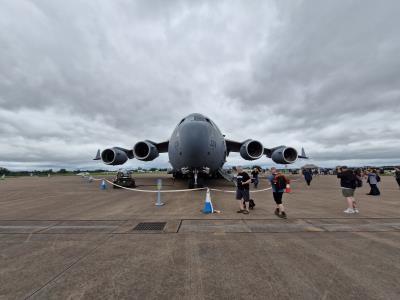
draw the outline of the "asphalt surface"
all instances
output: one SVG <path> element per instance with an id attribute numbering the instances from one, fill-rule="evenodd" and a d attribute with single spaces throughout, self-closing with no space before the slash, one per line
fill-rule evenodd
<path id="1" fill-rule="evenodd" d="M 321 299 L 400 299 L 400 192 L 393 177 L 384 177 L 381 185 L 382 197 L 367 196 L 368 188 L 364 187 L 355 192 L 361 213 L 347 216 L 342 212 L 346 207 L 335 176 L 320 176 L 314 179 L 309 189 L 301 179 L 292 183 L 293 193 L 283 195 L 289 219 L 280 219 L 273 215 L 274 205 L 270 191 L 251 194 L 257 206 L 247 215 L 236 213 L 238 204 L 232 193 L 211 192 L 214 208 L 222 212 L 204 216 L 200 211 L 204 205 L 205 191 L 162 194 L 165 206 L 155 207 L 156 194 L 111 189 L 101 190 L 98 182 L 89 183 L 78 176 L 46 178 L 13 178 L 0 181 L 0 299 Z M 156 177 L 142 176 L 136 179 L 141 189 L 155 189 Z M 163 189 L 184 189 L 187 185 L 163 175 Z M 161 230 L 134 230 L 138 224 L 151 222 L 161 226 Z M 208 183 L 210 187 L 226 190 L 234 190 L 228 183 L 220 180 Z M 265 180 L 258 189 L 268 187 Z"/>

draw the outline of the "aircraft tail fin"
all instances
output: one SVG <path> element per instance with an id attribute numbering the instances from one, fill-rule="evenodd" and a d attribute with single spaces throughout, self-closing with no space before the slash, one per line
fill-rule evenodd
<path id="1" fill-rule="evenodd" d="M 297 158 L 308 159 L 310 158 L 308 157 L 307 156 L 303 147 L 302 146 L 301 155 L 297 156 L 299 157 Z"/>
<path id="2" fill-rule="evenodd" d="M 100 160 L 101 159 L 100 150 L 99 148 L 97 152 L 97 153 L 94 159 L 92 160 Z"/>

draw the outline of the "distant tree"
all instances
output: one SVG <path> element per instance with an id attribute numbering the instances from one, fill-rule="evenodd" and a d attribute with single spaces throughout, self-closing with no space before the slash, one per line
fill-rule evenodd
<path id="1" fill-rule="evenodd" d="M 7 168 L 0 167 L 0 175 L 4 175 L 3 174 L 7 175 L 11 173 Z"/>
<path id="2" fill-rule="evenodd" d="M 61 169 L 57 172 L 60 174 L 66 174 L 67 172 L 68 171 L 64 168 Z"/>

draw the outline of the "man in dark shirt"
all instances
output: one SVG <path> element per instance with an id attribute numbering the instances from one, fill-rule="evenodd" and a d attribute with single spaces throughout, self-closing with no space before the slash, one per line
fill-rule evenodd
<path id="1" fill-rule="evenodd" d="M 353 171 L 349 169 L 345 166 L 342 167 L 338 168 L 337 169 L 337 177 L 340 178 L 340 185 L 342 189 L 342 193 L 344 197 L 345 197 L 347 201 L 348 207 L 344 212 L 350 214 L 354 213 L 358 213 L 359 211 L 356 205 L 356 202 L 354 198 L 354 192 L 356 188 L 357 182 L 356 176 L 355 175 Z"/>
<path id="2" fill-rule="evenodd" d="M 237 182 L 236 199 L 240 201 L 239 202 L 240 210 L 236 212 L 241 213 L 248 214 L 249 212 L 246 208 L 245 210 L 244 203 L 241 201 L 248 202 L 250 199 L 249 189 L 250 185 L 251 179 L 247 172 L 243 171 L 243 169 L 239 166 L 236 167 L 237 174 L 236 176 Z"/>

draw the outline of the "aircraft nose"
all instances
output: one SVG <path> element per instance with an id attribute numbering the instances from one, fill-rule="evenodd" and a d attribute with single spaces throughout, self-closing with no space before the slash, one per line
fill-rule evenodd
<path id="1" fill-rule="evenodd" d="M 209 137 L 208 126 L 205 124 L 192 122 L 192 123 L 185 124 L 181 131 L 182 153 L 191 166 L 200 167 L 204 166 L 204 162 L 207 156 L 208 151 Z"/>

